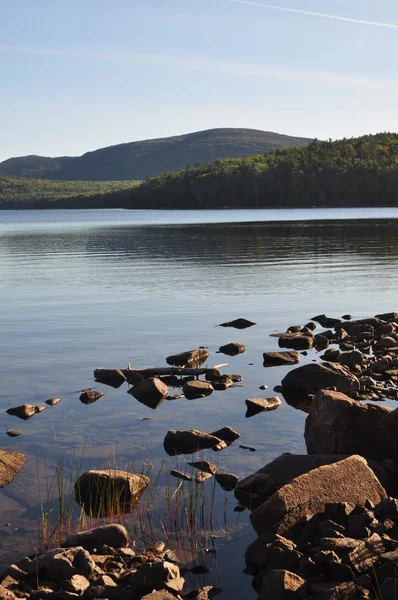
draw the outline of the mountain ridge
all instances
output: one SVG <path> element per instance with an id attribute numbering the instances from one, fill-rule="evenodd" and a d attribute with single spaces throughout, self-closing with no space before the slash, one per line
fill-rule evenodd
<path id="1" fill-rule="evenodd" d="M 118 181 L 141 180 L 148 176 L 156 176 L 165 171 L 176 171 L 198 162 L 211 163 L 218 159 L 243 157 L 296 146 L 302 147 L 308 145 L 312 139 L 291 136 L 272 132 L 246 128 L 216 128 L 163 138 L 156 138 L 112 145 L 87 152 L 80 156 L 45 157 L 37 155 L 31 155 L 10 158 L 0 163 L 0 175 L 38 179 L 73 181 Z"/>

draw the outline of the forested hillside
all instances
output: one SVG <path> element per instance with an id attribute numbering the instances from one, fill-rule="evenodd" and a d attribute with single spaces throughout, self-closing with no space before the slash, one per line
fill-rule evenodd
<path id="1" fill-rule="evenodd" d="M 120 203 L 120 197 L 139 183 L 134 181 L 126 182 L 116 182 L 56 181 L 8 177 L 0 177 L 0 209 L 27 208 L 89 208 L 102 207 L 105 199 L 106 206 L 115 207 Z M 127 202 L 127 194 L 122 201 Z"/>
<path id="2" fill-rule="evenodd" d="M 229 157 L 242 157 L 288 147 L 306 145 L 311 140 L 250 129 L 215 129 L 177 136 L 116 145 L 89 152 L 80 157 L 64 157 L 52 158 L 37 156 L 27 156 L 8 159 L 0 164 L 0 175 L 10 175 L 18 177 L 41 178 L 56 180 L 77 180 L 100 181 L 127 180 L 143 180 L 147 175 L 156 176 L 167 170 L 172 171 L 184 168 L 188 164 L 193 165 L 199 162 L 211 163 L 220 158 Z"/>
<path id="3" fill-rule="evenodd" d="M 165 173 L 159 177 L 148 179 L 139 187 L 131 192 L 130 208 L 229 208 L 233 207 L 252 208 L 279 207 L 398 206 L 398 134 L 384 133 L 331 142 L 314 142 L 303 148 L 296 147 L 241 159 L 216 160 L 212 165 L 200 164 L 175 173 Z"/>

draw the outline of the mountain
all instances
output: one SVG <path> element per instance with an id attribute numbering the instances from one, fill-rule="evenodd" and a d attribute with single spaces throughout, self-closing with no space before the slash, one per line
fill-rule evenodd
<path id="1" fill-rule="evenodd" d="M 155 176 L 167 171 L 174 171 L 199 163 L 210 163 L 222 158 L 243 157 L 296 146 L 305 147 L 311 140 L 304 138 L 300 138 L 252 129 L 214 129 L 178 136 L 120 144 L 85 153 L 80 157 L 64 157 L 52 158 L 37 156 L 30 156 L 11 158 L 0 163 L 0 175 L 55 180 L 75 180 L 98 181 L 142 180 L 147 176 Z"/>

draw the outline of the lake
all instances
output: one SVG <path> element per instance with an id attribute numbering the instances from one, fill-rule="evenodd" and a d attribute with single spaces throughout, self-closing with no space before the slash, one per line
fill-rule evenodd
<path id="1" fill-rule="evenodd" d="M 398 209 L 300 209 L 294 210 L 188 211 L 0 211 L 0 313 L 2 384 L 0 395 L 0 447 L 25 453 L 30 460 L 12 484 L 0 490 L 0 567 L 35 549 L 46 497 L 54 495 L 54 473 L 64 468 L 62 475 L 73 484 L 76 461 L 85 469 L 109 462 L 120 468 L 146 469 L 157 482 L 155 506 L 148 507 L 151 519 L 145 538 L 164 539 L 195 562 L 206 562 L 211 573 L 196 578 L 199 583 L 223 586 L 225 599 L 255 598 L 250 577 L 243 574 L 245 549 L 254 537 L 247 514 L 234 512 L 235 497 L 215 486 L 194 547 L 185 538 L 176 542 L 179 534 L 168 520 L 166 503 L 185 495 L 180 504 L 191 501 L 187 486 L 167 476 L 171 468 L 185 466 L 187 457 L 167 458 L 162 443 L 168 429 L 198 429 L 210 432 L 227 424 L 240 432 L 242 438 L 221 453 L 203 453 L 223 470 L 244 478 L 283 452 L 305 453 L 303 434 L 305 415 L 283 402 L 279 410 L 245 419 L 245 398 L 271 395 L 287 371 L 286 367 L 263 369 L 261 352 L 277 349 L 277 339 L 269 335 L 295 324 L 303 324 L 320 312 L 337 317 L 350 312 L 356 319 L 397 309 L 398 237 Z M 166 401 L 154 412 L 127 395 L 127 387 L 115 389 L 93 382 L 93 368 L 139 367 L 164 365 L 167 355 L 205 345 L 210 351 L 209 365 L 227 362 L 231 365 L 222 371 L 243 375 L 241 384 L 203 399 Z M 61 397 L 61 403 L 23 422 L 4 411 L 20 404 L 41 404 L 50 397 Z M 232 359 L 216 353 L 220 345 L 233 341 L 245 343 L 248 351 Z M 106 395 L 91 406 L 80 403 L 78 391 L 91 385 Z M 256 322 L 255 326 L 241 331 L 217 327 L 220 323 L 240 317 Z M 5 433 L 8 428 L 22 431 L 21 437 L 9 438 Z M 241 449 L 239 444 L 256 447 L 256 453 Z M 210 537 L 209 519 L 212 523 L 216 540 Z M 313 350 L 301 363 L 317 357 Z M 57 509 L 53 502 L 49 519 L 53 519 Z M 266 393 L 259 390 L 261 384 L 269 385 Z M 206 552 L 212 543 L 216 552 Z"/>

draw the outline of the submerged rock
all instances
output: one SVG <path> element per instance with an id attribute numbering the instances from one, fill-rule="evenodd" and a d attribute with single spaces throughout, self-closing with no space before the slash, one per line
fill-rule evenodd
<path id="1" fill-rule="evenodd" d="M 0 487 L 3 487 L 9 484 L 13 480 L 16 475 L 23 467 L 27 460 L 26 456 L 18 452 L 9 452 L 5 450 L 0 448 Z"/>
<path id="2" fill-rule="evenodd" d="M 220 347 L 218 352 L 225 354 L 229 356 L 235 356 L 244 353 L 246 350 L 246 345 L 242 343 L 232 342 L 233 343 L 226 344 Z"/>
<path id="3" fill-rule="evenodd" d="M 127 392 L 141 403 L 154 410 L 158 408 L 168 394 L 168 388 L 166 384 L 157 377 L 152 377 L 144 380 L 136 385 Z"/>
<path id="4" fill-rule="evenodd" d="M 271 398 L 250 398 L 245 400 L 246 405 L 247 409 L 245 417 L 248 418 L 265 411 L 269 411 L 277 409 L 281 404 L 281 400 L 276 397 Z"/>
<path id="5" fill-rule="evenodd" d="M 221 440 L 214 435 L 195 430 L 184 431 L 170 430 L 167 434 L 164 440 L 164 448 L 167 454 L 171 456 L 182 454 L 190 454 L 202 450 L 212 448 L 219 444 Z"/>
<path id="6" fill-rule="evenodd" d="M 263 352 L 263 367 L 283 366 L 287 366 L 296 364 L 300 362 L 300 354 L 295 351 L 285 351 L 281 352 Z"/>
<path id="7" fill-rule="evenodd" d="M 199 347 L 199 348 L 180 353 L 173 355 L 171 355 L 166 358 L 166 362 L 170 365 L 180 367 L 200 367 L 209 358 L 210 354 L 207 349 L 203 347 Z"/>
<path id="8" fill-rule="evenodd" d="M 81 394 L 79 398 L 82 403 L 87 405 L 91 404 L 95 402 L 99 399 L 104 396 L 104 393 L 103 393 L 93 390 L 89 389 L 91 390 L 86 391 Z"/>
<path id="9" fill-rule="evenodd" d="M 145 476 L 124 471 L 110 469 L 106 470 L 91 470 L 86 472 L 81 475 L 75 484 L 75 496 L 77 503 L 83 506 L 85 511 L 89 516 L 102 517 L 115 514 L 123 514 L 132 510 L 137 504 L 144 490 L 149 483 L 149 478 Z"/>
<path id="10" fill-rule="evenodd" d="M 243 318 L 238 318 L 238 319 L 220 324 L 220 326 L 225 327 L 231 327 L 239 329 L 244 329 L 252 326 L 256 324 L 257 323 L 255 323 Z"/>

